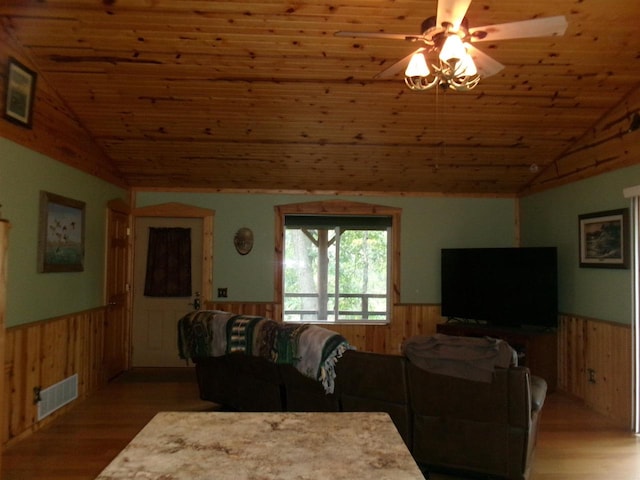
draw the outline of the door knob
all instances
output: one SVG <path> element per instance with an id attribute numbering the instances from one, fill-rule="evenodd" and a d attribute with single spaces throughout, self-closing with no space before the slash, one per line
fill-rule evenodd
<path id="1" fill-rule="evenodd" d="M 194 310 L 199 310 L 201 307 L 201 303 L 200 294 L 199 292 L 195 292 L 193 302 L 188 304 L 189 305 L 193 306 Z"/>

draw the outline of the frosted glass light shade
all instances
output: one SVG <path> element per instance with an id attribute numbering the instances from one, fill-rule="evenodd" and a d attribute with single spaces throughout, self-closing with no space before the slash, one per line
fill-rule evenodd
<path id="1" fill-rule="evenodd" d="M 472 76 L 478 74 L 477 68 L 471 56 L 466 54 L 460 62 L 458 69 L 459 72 L 458 75 L 463 76 Z"/>
<path id="2" fill-rule="evenodd" d="M 440 60 L 444 62 L 449 62 L 453 59 L 461 60 L 467 55 L 466 48 L 465 48 L 461 39 L 458 35 L 450 35 L 445 41 L 442 47 L 441 51 L 439 55 Z"/>
<path id="3" fill-rule="evenodd" d="M 419 52 L 413 55 L 405 71 L 405 76 L 410 77 L 427 77 L 430 73 L 423 53 Z"/>

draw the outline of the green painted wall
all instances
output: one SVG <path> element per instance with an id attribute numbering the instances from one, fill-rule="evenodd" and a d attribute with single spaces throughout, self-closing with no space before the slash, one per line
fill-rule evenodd
<path id="1" fill-rule="evenodd" d="M 422 197 L 340 197 L 340 199 L 402 208 L 401 302 L 406 303 L 440 303 L 440 249 L 444 247 L 485 246 L 514 246 L 514 199 L 489 199 Z M 228 287 L 229 301 L 273 301 L 274 283 L 274 207 L 283 204 L 335 199 L 337 197 L 292 195 L 262 195 L 150 192 L 139 192 L 135 206 L 140 207 L 169 202 L 177 202 L 215 210 L 214 245 L 214 292 L 220 287 Z M 255 240 L 253 249 L 246 257 L 237 254 L 233 245 L 233 235 L 241 226 L 253 229 Z"/>
<path id="2" fill-rule="evenodd" d="M 106 203 L 113 198 L 127 198 L 123 190 L 0 137 L 0 202 L 3 216 L 12 222 L 8 268 L 9 272 L 7 326 L 18 325 L 92 308 L 103 304 Z M 140 192 L 137 198 L 138 207 L 168 202 L 180 202 L 215 210 L 214 287 L 228 287 L 230 301 L 273 301 L 274 205 L 338 198 L 403 208 L 401 299 L 403 303 L 440 303 L 439 252 L 442 247 L 492 246 L 514 246 L 514 201 L 509 199 L 418 197 L 261 195 L 155 192 Z M 578 268 L 577 226 L 579 214 L 626 207 L 631 203 L 621 195 L 623 188 L 640 184 L 640 166 L 635 166 L 523 198 L 520 202 L 523 246 L 555 245 L 559 248 L 560 312 L 622 323 L 631 322 L 631 270 Z M 85 271 L 74 273 L 37 273 L 39 194 L 41 189 L 86 202 L 87 210 Z M 250 255 L 242 256 L 236 253 L 232 242 L 235 231 L 244 226 L 254 230 L 255 246 Z"/>
<path id="3" fill-rule="evenodd" d="M 0 203 L 2 207 L 2 216 L 11 222 L 8 268 L 7 309 L 6 323 L 8 327 L 97 307 L 104 304 L 106 203 L 113 198 L 126 198 L 126 191 L 23 147 L 4 138 L 0 138 Z M 37 273 L 37 263 L 39 196 L 42 190 L 86 202 L 85 259 L 83 272 L 65 273 Z"/>
<path id="4" fill-rule="evenodd" d="M 582 214 L 630 207 L 630 200 L 623 198 L 623 188 L 640 184 L 640 166 L 633 166 L 571 184 L 521 199 L 522 240 L 523 246 L 553 245 L 558 247 L 559 301 L 559 311 L 566 313 L 620 323 L 627 324 L 631 322 L 632 303 L 631 270 L 588 268 L 579 268 L 578 227 L 578 216 Z"/>

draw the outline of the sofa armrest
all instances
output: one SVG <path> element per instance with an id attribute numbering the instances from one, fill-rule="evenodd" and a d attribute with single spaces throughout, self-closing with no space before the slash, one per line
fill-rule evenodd
<path id="1" fill-rule="evenodd" d="M 531 402 L 532 414 L 540 411 L 544 404 L 546 396 L 548 386 L 546 381 L 542 378 L 537 376 L 532 375 L 530 379 L 531 389 Z"/>

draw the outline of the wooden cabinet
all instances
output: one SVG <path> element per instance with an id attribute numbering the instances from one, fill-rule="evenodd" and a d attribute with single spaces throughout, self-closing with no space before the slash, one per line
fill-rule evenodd
<path id="1" fill-rule="evenodd" d="M 443 323 L 437 325 L 437 332 L 448 335 L 481 337 L 486 336 L 502 339 L 508 343 L 518 352 L 519 364 L 528 367 L 533 375 L 541 377 L 546 380 L 550 392 L 555 390 L 557 383 L 557 335 L 555 330 L 544 331 L 460 323 Z"/>

